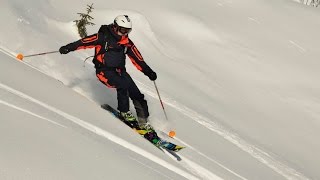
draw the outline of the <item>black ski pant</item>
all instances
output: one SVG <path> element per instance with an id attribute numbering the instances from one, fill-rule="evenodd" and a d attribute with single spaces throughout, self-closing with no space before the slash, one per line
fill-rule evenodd
<path id="1" fill-rule="evenodd" d="M 97 70 L 96 74 L 99 80 L 108 87 L 111 88 L 116 88 L 117 92 L 118 106 L 118 110 L 121 112 L 128 112 L 129 110 L 129 97 L 130 97 L 134 105 L 138 118 L 148 118 L 149 114 L 147 102 L 144 98 L 144 96 L 140 91 L 135 83 L 131 77 L 126 71 L 125 69 L 115 69 L 113 70 L 103 70 L 101 71 Z"/>

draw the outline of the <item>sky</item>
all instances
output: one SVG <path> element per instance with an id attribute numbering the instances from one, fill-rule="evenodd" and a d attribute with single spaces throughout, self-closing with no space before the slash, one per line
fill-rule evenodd
<path id="1" fill-rule="evenodd" d="M 0 143 L 0 179 L 129 179 L 191 179 L 218 180 L 222 179 L 297 180 L 320 179 L 318 168 L 320 164 L 320 144 L 317 138 L 320 134 L 320 97 L 318 49 L 320 21 L 319 8 L 304 5 L 292 0 L 246 0 L 238 1 L 228 0 L 170 1 L 166 0 L 153 2 L 145 0 L 129 1 L 87 1 L 37 0 L 30 2 L 19 0 L 0 0 L 1 23 L 0 44 Z M 171 130 L 176 132 L 176 137 L 170 141 L 187 147 L 177 154 L 183 159 L 179 162 L 169 154 L 164 153 L 142 138 L 99 106 L 105 103 L 116 106 L 116 90 L 107 88 L 97 80 L 93 64 L 85 59 L 93 54 L 93 50 L 82 50 L 63 55 L 58 53 L 24 58 L 23 62 L 14 59 L 19 52 L 25 55 L 58 50 L 62 46 L 80 39 L 73 21 L 79 18 L 77 13 L 85 11 L 86 5 L 93 3 L 94 26 L 88 27 L 88 34 L 95 34 L 101 25 L 111 23 L 118 14 L 127 14 L 133 20 L 133 29 L 130 36 L 148 64 L 158 75 L 157 83 L 168 117 L 164 116 L 154 84 L 127 60 L 127 69 L 145 96 L 149 106 L 151 123 L 163 138 L 170 139 L 164 134 Z M 130 109 L 134 112 L 133 104 Z"/>

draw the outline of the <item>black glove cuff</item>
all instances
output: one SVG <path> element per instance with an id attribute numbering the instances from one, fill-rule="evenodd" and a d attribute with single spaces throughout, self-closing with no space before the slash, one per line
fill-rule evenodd
<path id="1" fill-rule="evenodd" d="M 147 75 L 151 81 L 155 81 L 157 78 L 157 74 L 154 72 L 152 71 Z"/>
<path id="2" fill-rule="evenodd" d="M 63 47 L 60 47 L 59 52 L 62 54 L 66 54 L 70 52 L 70 49 L 65 46 L 61 46 Z"/>

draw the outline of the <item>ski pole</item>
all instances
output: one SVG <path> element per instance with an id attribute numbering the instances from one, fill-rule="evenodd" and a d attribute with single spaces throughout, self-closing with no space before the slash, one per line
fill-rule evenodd
<path id="1" fill-rule="evenodd" d="M 163 102 L 162 101 L 158 88 L 155 81 L 153 81 L 154 83 L 155 88 L 157 92 L 160 102 L 161 105 L 167 121 L 168 121 L 167 113 L 166 113 Z M 168 133 L 169 137 L 173 138 L 176 134 L 175 131 L 172 130 Z"/>
<path id="2" fill-rule="evenodd" d="M 16 58 L 22 61 L 24 57 L 28 57 L 37 56 L 49 54 L 56 53 L 60 51 L 51 51 L 49 52 L 45 52 L 34 54 L 24 56 L 23 54 L 19 53 Z"/>
<path id="3" fill-rule="evenodd" d="M 153 81 L 158 95 L 160 102 L 161 105 L 166 118 L 167 121 L 168 119 L 163 103 L 159 92 L 159 91 L 155 81 Z"/>

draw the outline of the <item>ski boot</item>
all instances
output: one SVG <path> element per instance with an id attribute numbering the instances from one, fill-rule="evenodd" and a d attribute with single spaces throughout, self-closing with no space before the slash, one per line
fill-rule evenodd
<path id="1" fill-rule="evenodd" d="M 144 118 L 138 117 L 139 126 L 139 130 L 137 130 L 139 134 L 143 135 L 150 132 L 155 133 L 155 131 L 153 127 L 151 125 L 147 120 L 148 119 Z"/>
<path id="2" fill-rule="evenodd" d="M 148 120 L 149 119 L 145 118 L 138 117 L 138 119 L 139 125 L 141 129 L 144 129 L 151 132 L 152 131 L 156 131 L 154 129 L 148 121 Z"/>
<path id="3" fill-rule="evenodd" d="M 129 111 L 127 112 L 120 112 L 119 116 L 122 121 L 125 121 L 123 122 L 132 128 L 136 128 L 135 129 L 139 128 L 139 124 L 135 116 Z"/>

